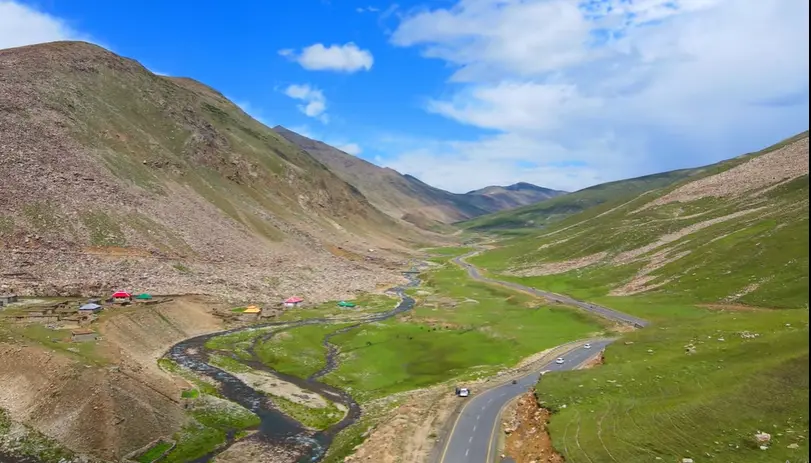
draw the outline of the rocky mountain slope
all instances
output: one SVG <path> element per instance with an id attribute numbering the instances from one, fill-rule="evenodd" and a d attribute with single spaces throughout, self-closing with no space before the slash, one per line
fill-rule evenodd
<path id="1" fill-rule="evenodd" d="M 428 185 L 413 176 L 401 174 L 392 169 L 380 167 L 322 142 L 305 137 L 281 126 L 276 126 L 274 130 L 293 143 L 306 151 L 323 163 L 344 180 L 358 188 L 374 205 L 394 218 L 402 219 L 424 228 L 431 228 L 439 224 L 448 224 L 494 212 L 534 203 L 566 193 L 525 183 L 519 183 L 506 187 L 492 186 L 462 194 L 451 193 Z"/>
<path id="2" fill-rule="evenodd" d="M 22 294 L 87 294 L 119 287 L 162 294 L 203 293 L 270 300 L 295 292 L 316 300 L 371 288 L 393 277 L 379 268 L 402 264 L 403 251 L 414 241 L 425 243 L 430 237 L 391 219 L 371 205 L 362 193 L 333 174 L 325 165 L 243 112 L 216 91 L 191 79 L 158 77 L 136 62 L 84 42 L 57 42 L 0 50 L 0 220 L 0 283 Z"/>
<path id="3" fill-rule="evenodd" d="M 642 194 L 629 201 L 609 203 L 589 209 L 552 225 L 548 229 L 503 242 L 503 246 L 473 259 L 487 269 L 549 290 L 570 293 L 590 299 L 606 296 L 646 295 L 659 294 L 706 303 L 734 303 L 770 307 L 804 307 L 808 304 L 809 198 L 809 148 L 808 131 L 757 153 L 742 156 L 709 167 L 681 182 Z"/>

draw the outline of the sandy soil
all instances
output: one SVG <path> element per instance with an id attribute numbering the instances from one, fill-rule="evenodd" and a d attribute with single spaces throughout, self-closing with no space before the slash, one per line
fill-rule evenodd
<path id="1" fill-rule="evenodd" d="M 601 252 L 591 255 L 566 261 L 545 263 L 543 264 L 505 272 L 506 275 L 525 277 L 549 275 L 564 273 L 591 265 L 598 262 L 607 256 L 607 252 Z"/>
<path id="2" fill-rule="evenodd" d="M 529 392 L 522 396 L 507 409 L 502 424 L 502 428 L 507 435 L 503 454 L 511 457 L 518 463 L 564 463 L 564 458 L 554 450 L 547 427 L 550 417 L 550 411 L 540 408 L 533 393 Z"/>
<path id="3" fill-rule="evenodd" d="M 238 378 L 255 389 L 264 392 L 287 399 L 306 406 L 314 408 L 325 408 L 328 404 L 326 400 L 321 396 L 312 392 L 302 389 L 292 383 L 286 382 L 269 373 L 258 371 L 253 372 L 232 373 Z"/>

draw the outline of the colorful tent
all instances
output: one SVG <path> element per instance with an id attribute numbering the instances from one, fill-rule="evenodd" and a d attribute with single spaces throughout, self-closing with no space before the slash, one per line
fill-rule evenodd
<path id="1" fill-rule="evenodd" d="M 354 307 L 356 306 L 354 303 L 345 301 L 340 301 L 339 303 L 338 301 L 338 306 L 343 307 Z"/>
<path id="2" fill-rule="evenodd" d="M 303 301 L 303 299 L 299 297 L 291 297 L 284 301 L 284 302 L 288 304 L 294 304 L 299 303 Z"/>
<path id="3" fill-rule="evenodd" d="M 152 298 L 152 296 L 150 294 L 146 293 L 142 293 L 135 296 L 136 299 L 141 300 L 151 300 Z"/>
<path id="4" fill-rule="evenodd" d="M 257 314 L 261 312 L 261 309 L 255 306 L 250 306 L 243 311 L 243 313 L 248 314 Z"/>
<path id="5" fill-rule="evenodd" d="M 132 296 L 131 294 L 125 291 L 117 291 L 111 296 L 114 298 L 131 298 Z"/>

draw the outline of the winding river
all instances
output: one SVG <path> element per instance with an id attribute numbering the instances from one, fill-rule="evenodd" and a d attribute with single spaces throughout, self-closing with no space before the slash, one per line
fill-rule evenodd
<path id="1" fill-rule="evenodd" d="M 412 309 L 415 301 L 405 293 L 405 289 L 418 285 L 419 281 L 414 273 L 405 273 L 409 283 L 389 289 L 401 299 L 396 307 L 388 311 L 369 315 L 352 322 L 353 324 L 328 334 L 322 342 L 327 351 L 326 366 L 306 379 L 278 372 L 260 362 L 254 351 L 257 344 L 282 331 L 306 325 L 346 322 L 346 319 L 330 318 L 307 319 L 293 322 L 275 322 L 249 326 L 190 338 L 172 346 L 164 357 L 203 376 L 209 377 L 219 383 L 222 396 L 254 412 L 261 420 L 257 432 L 242 440 L 256 440 L 285 448 L 299 455 L 298 463 L 313 463 L 322 459 L 336 434 L 359 419 L 361 410 L 357 402 L 346 392 L 318 380 L 334 371 L 339 365 L 337 347 L 329 342 L 332 337 L 365 324 L 385 320 Z M 282 325 L 284 328 L 256 338 L 249 352 L 254 359 L 239 361 L 254 369 L 270 373 L 282 380 L 292 383 L 301 388 L 321 395 L 330 400 L 346 407 L 347 413 L 341 421 L 322 431 L 312 431 L 295 420 L 272 407 L 272 399 L 262 392 L 254 389 L 233 375 L 209 363 L 209 355 L 216 352 L 205 347 L 206 342 L 214 337 L 247 331 Z M 227 444 L 193 462 L 205 463 L 234 443 L 234 437 L 229 435 Z"/>

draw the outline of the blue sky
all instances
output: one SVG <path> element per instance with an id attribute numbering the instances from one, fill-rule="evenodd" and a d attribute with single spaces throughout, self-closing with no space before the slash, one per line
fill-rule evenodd
<path id="1" fill-rule="evenodd" d="M 102 2 L 87 0 L 0 0 L 0 48 L 64 39 L 85 39 L 137 60 L 156 73 L 191 77 L 214 87 L 268 125 L 282 125 L 449 190 L 461 192 L 487 185 L 526 181 L 553 188 L 572 190 L 598 183 L 671 169 L 705 164 L 756 149 L 808 128 L 808 0 L 585 0 L 451 0 L 383 2 L 323 0 L 218 2 L 177 0 L 172 1 Z"/>

